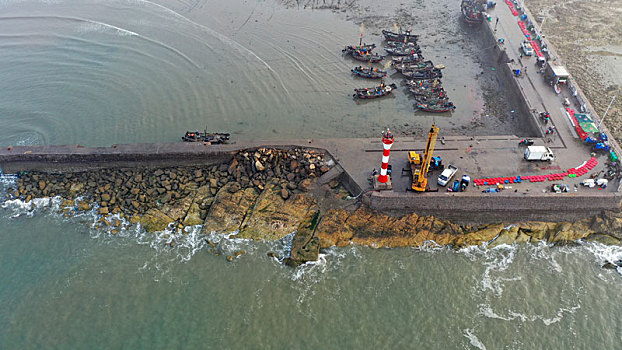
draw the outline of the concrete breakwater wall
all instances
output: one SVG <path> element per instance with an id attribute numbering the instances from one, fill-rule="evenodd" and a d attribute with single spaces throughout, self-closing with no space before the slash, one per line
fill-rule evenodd
<path id="1" fill-rule="evenodd" d="M 491 223 L 530 221 L 565 222 L 572 222 L 598 215 L 604 211 L 619 211 L 622 197 L 619 193 L 588 194 L 554 193 L 525 194 L 513 193 L 481 193 L 476 189 L 469 189 L 470 192 L 421 194 L 410 193 L 402 194 L 385 192 L 372 194 L 367 200 L 370 208 L 377 210 L 399 214 L 410 212 L 414 212 L 420 215 L 430 215 L 460 224 Z"/>

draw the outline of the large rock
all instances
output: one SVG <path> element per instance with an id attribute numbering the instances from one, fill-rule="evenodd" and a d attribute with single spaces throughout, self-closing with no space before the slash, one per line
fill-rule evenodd
<path id="1" fill-rule="evenodd" d="M 508 228 L 502 229 L 498 236 L 489 244 L 488 248 L 493 248 L 502 245 L 510 245 L 514 243 L 519 234 L 519 226 L 513 225 Z"/>
<path id="2" fill-rule="evenodd" d="M 455 244 L 455 248 L 459 248 L 474 245 L 479 245 L 485 242 L 489 242 L 490 241 L 500 234 L 500 233 L 504 228 L 504 224 L 491 224 L 493 225 L 488 225 L 476 231 L 465 234 L 463 237 L 458 238 Z"/>
<path id="3" fill-rule="evenodd" d="M 244 238 L 270 240 L 280 239 L 286 235 L 294 232 L 309 211 L 310 207 L 316 204 L 315 199 L 311 196 L 300 194 L 295 195 L 289 199 L 286 204 L 280 194 L 280 187 L 275 184 L 269 184 L 262 192 L 256 202 L 252 210 L 242 224 L 240 232 L 238 236 Z"/>
<path id="4" fill-rule="evenodd" d="M 201 210 L 199 206 L 199 204 L 193 203 L 192 203 L 183 221 L 183 225 L 188 226 L 198 225 L 202 225 L 205 221 L 201 219 L 201 213 L 200 215 Z"/>
<path id="5" fill-rule="evenodd" d="M 223 233 L 228 233 L 239 230 L 241 225 L 249 210 L 255 203 L 258 196 L 257 190 L 251 188 L 247 188 L 231 194 L 228 190 L 229 185 L 225 185 L 218 191 L 205 220 L 202 233 L 207 234 L 212 232 Z"/>
<path id="6" fill-rule="evenodd" d="M 354 232 L 350 226 L 346 226 L 345 223 L 349 216 L 348 212 L 342 209 L 331 209 L 322 217 L 320 223 L 316 229 L 315 235 L 319 238 L 321 247 L 326 248 L 333 246 L 344 246 L 349 245 Z"/>
<path id="7" fill-rule="evenodd" d="M 309 261 L 317 261 L 318 259 L 320 248 L 320 242 L 319 238 L 313 235 L 319 220 L 319 210 L 315 208 L 308 211 L 306 217 L 301 222 L 292 241 L 290 256 L 283 261 L 290 266 L 296 267 Z"/>
<path id="8" fill-rule="evenodd" d="M 556 229 L 549 235 L 549 242 L 556 243 L 566 243 L 573 242 L 586 237 L 591 233 L 587 227 L 587 223 L 582 221 L 573 224 L 569 223 L 562 223 L 558 224 Z"/>
<path id="9" fill-rule="evenodd" d="M 175 221 L 174 219 L 168 216 L 160 210 L 156 209 L 150 209 L 141 217 L 140 222 L 141 226 L 148 232 L 152 232 L 161 231 L 165 229 L 169 224 Z"/>
<path id="10" fill-rule="evenodd" d="M 165 204 L 160 210 L 166 215 L 176 220 L 183 220 L 187 213 L 193 201 L 193 197 L 188 196 L 174 202 Z"/>

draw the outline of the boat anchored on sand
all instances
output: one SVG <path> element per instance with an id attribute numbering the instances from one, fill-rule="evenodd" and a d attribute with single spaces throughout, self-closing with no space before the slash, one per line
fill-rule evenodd
<path id="1" fill-rule="evenodd" d="M 397 89 L 397 84 L 392 84 L 386 85 L 382 82 L 379 86 L 372 88 L 355 89 L 355 93 L 353 96 L 354 98 L 365 99 L 372 99 L 388 95 L 388 94 L 392 93 L 393 90 Z"/>
<path id="2" fill-rule="evenodd" d="M 354 74 L 358 76 L 366 78 L 377 79 L 385 77 L 387 73 L 386 71 L 379 70 L 378 68 L 368 67 L 357 66 L 351 70 L 353 74 Z"/>

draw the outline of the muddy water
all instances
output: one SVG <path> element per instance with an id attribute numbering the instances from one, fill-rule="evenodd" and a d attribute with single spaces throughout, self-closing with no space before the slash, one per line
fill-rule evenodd
<path id="1" fill-rule="evenodd" d="M 1 3 L 0 78 L 0 144 L 59 144 L 109 145 L 113 143 L 175 141 L 187 129 L 204 129 L 230 131 L 240 138 L 341 137 L 376 135 L 388 125 L 399 135 L 417 133 L 426 129 L 434 119 L 445 134 L 522 134 L 512 106 L 506 104 L 489 65 L 480 61 L 486 54 L 477 29 L 463 25 L 452 1 L 403 5 L 397 2 L 361 3 L 344 11 L 289 8 L 273 2 L 223 1 L 70 1 L 40 2 L 34 1 L 5 1 Z M 458 108 L 453 114 L 432 115 L 414 111 L 414 100 L 407 96 L 403 86 L 392 96 L 379 101 L 355 102 L 351 96 L 354 88 L 372 86 L 377 83 L 350 76 L 350 69 L 358 63 L 340 53 L 344 45 L 357 43 L 362 31 L 366 42 L 381 43 L 380 28 L 396 28 L 398 23 L 423 35 L 421 42 L 426 57 L 446 66 L 444 84 Z M 399 75 L 390 74 L 386 82 L 401 82 Z"/>

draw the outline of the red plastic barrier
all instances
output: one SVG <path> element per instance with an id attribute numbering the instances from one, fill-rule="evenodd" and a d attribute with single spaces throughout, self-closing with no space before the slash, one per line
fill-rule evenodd
<path id="1" fill-rule="evenodd" d="M 536 56 L 539 57 L 543 57 L 543 55 L 540 48 L 539 44 L 534 40 L 531 40 L 530 42 Z"/>
<path id="2" fill-rule="evenodd" d="M 511 12 L 514 16 L 518 16 L 518 13 L 514 7 L 513 3 L 511 1 L 507 0 L 505 1 L 508 6 L 509 7 Z"/>

